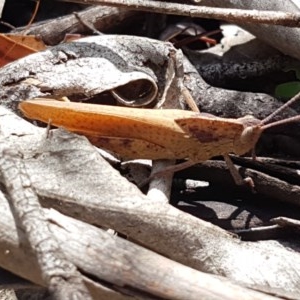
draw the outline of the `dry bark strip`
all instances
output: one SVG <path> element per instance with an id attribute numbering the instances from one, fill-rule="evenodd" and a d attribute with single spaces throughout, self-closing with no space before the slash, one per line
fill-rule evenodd
<path id="1" fill-rule="evenodd" d="M 65 2 L 71 2 L 85 4 L 111 5 L 112 6 L 130 9 L 152 12 L 159 13 L 170 14 L 193 17 L 206 18 L 211 18 L 225 20 L 229 22 L 247 23 L 266 24 L 279 25 L 293 27 L 298 27 L 300 22 L 300 14 L 296 13 L 289 13 L 274 11 L 263 11 L 251 10 L 235 9 L 233 8 L 229 9 L 208 7 L 202 6 L 193 5 L 181 4 L 172 2 L 144 0 L 145 1 L 135 0 L 59 0 Z"/>
<path id="2" fill-rule="evenodd" d="M 250 299 L 275 299 L 275 298 L 237 286 L 224 279 L 197 271 L 179 264 L 125 240 L 112 235 L 95 227 L 62 215 L 55 211 L 44 209 L 43 211 L 47 217 L 49 228 L 59 243 L 64 254 L 86 274 L 90 274 L 98 278 L 102 282 L 118 290 L 118 287 L 126 293 L 137 294 L 137 298 L 144 298 L 138 295 L 138 291 L 143 291 L 151 295 L 171 299 Z M 28 248 L 19 247 L 20 241 L 10 209 L 5 198 L 1 194 L 0 201 L 0 209 L 2 213 L 1 224 L 1 234 L 0 245 L 8 251 L 0 255 L 0 261 L 2 266 L 38 284 L 43 282 L 35 262 Z M 102 295 L 98 286 L 96 293 L 98 297 L 93 299 L 99 299 L 99 296 L 111 296 L 109 299 L 130 299 L 130 297 L 118 297 L 116 293 L 102 291 Z M 83 277 L 86 284 L 90 289 L 91 284 L 87 277 Z"/>
<path id="3" fill-rule="evenodd" d="M 111 169 L 107 163 L 103 161 L 96 150 L 84 138 L 58 130 L 53 132 L 50 139 L 45 139 L 45 134 L 31 125 L 9 113 L 2 107 L 0 112 L 1 118 L 1 134 L 8 146 L 19 144 L 27 156 L 24 162 L 33 187 L 37 193 L 43 206 L 55 208 L 66 214 L 90 223 L 115 229 L 144 245 L 174 260 L 202 271 L 225 276 L 234 280 L 250 286 L 280 289 L 281 294 L 288 292 L 300 295 L 299 285 L 300 257 L 298 253 L 281 245 L 277 242 L 267 242 L 251 243 L 243 242 L 221 229 L 182 212 L 167 204 L 163 205 L 160 200 L 148 200 L 135 186 L 130 184 L 115 171 Z M 24 128 L 28 128 L 27 135 Z"/>
<path id="4" fill-rule="evenodd" d="M 38 198 L 33 189 L 23 163 L 22 154 L 15 148 L 7 148 L 2 140 L 0 151 L 0 174 L 3 183 L 7 189 L 10 206 L 16 222 L 18 229 L 24 232 L 29 243 L 29 246 L 35 255 L 42 273 L 42 277 L 54 299 L 71 299 L 80 298 L 91 299 L 90 295 L 82 282 L 82 278 L 72 263 L 70 263 L 60 250 L 59 245 L 48 229 L 48 223 L 41 209 Z"/>

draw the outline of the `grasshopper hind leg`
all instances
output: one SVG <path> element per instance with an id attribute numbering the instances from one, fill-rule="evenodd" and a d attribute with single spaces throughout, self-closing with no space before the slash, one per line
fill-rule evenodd
<path id="1" fill-rule="evenodd" d="M 238 171 L 238 170 L 232 161 L 228 154 L 224 155 L 223 154 L 224 159 L 234 181 L 237 185 L 245 185 L 249 186 L 253 191 L 254 189 L 254 183 L 251 177 L 249 177 L 243 178 Z"/>

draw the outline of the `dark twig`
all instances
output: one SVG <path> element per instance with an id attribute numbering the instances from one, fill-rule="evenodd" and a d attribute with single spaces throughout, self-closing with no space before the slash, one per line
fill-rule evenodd
<path id="1" fill-rule="evenodd" d="M 257 194 L 263 195 L 275 200 L 300 206 L 300 187 L 261 172 L 248 168 L 238 167 L 240 174 L 244 177 L 249 177 L 253 180 Z M 209 160 L 203 163 L 193 166 L 192 168 L 181 171 L 178 175 L 183 178 L 189 178 L 208 181 L 213 184 L 219 185 L 225 188 L 238 189 L 231 176 L 229 176 L 229 172 L 224 161 L 215 161 Z M 240 191 L 244 194 L 246 191 L 250 192 L 250 189 L 244 188 Z"/>

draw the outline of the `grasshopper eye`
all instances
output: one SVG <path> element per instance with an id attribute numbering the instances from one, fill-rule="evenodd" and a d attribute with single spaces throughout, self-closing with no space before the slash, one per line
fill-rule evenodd
<path id="1" fill-rule="evenodd" d="M 254 146 L 260 135 L 262 130 L 260 125 L 261 121 L 257 119 L 250 115 L 246 116 L 238 119 L 238 121 L 242 123 L 244 128 L 239 138 L 240 144 L 244 145 L 245 146 L 252 147 L 248 149 L 250 149 Z"/>
<path id="2" fill-rule="evenodd" d="M 255 148 L 254 147 L 258 140 L 263 130 L 260 125 L 255 125 L 253 126 L 249 126 L 245 127 L 240 137 L 240 140 L 241 144 L 246 145 L 248 145 L 249 149 Z"/>
<path id="3" fill-rule="evenodd" d="M 249 144 L 253 138 L 255 130 L 253 129 L 256 127 L 252 126 L 249 126 L 245 128 L 242 133 L 240 137 L 240 140 L 242 144 Z"/>
<path id="4" fill-rule="evenodd" d="M 262 130 L 260 126 L 261 125 L 247 125 L 249 126 L 244 126 L 244 128 L 238 139 L 237 141 L 236 139 L 235 149 L 235 153 L 241 155 L 249 152 L 252 148 L 253 150 L 261 134 Z"/>

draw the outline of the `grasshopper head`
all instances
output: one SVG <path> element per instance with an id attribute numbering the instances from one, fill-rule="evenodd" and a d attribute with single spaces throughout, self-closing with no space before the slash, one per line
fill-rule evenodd
<path id="1" fill-rule="evenodd" d="M 295 102 L 300 100 L 300 92 L 283 105 L 272 113 L 267 117 L 261 121 L 251 116 L 246 116 L 237 120 L 239 122 L 243 125 L 243 129 L 235 139 L 234 144 L 234 153 L 241 155 L 246 153 L 254 148 L 262 132 L 267 129 L 273 127 L 280 125 L 295 122 L 300 122 L 300 117 L 299 115 L 291 117 L 281 120 L 270 123 L 268 122 L 285 109 L 290 106 Z"/>
<path id="2" fill-rule="evenodd" d="M 236 138 L 234 144 L 234 152 L 239 155 L 245 154 L 246 153 L 255 148 L 255 146 L 263 130 L 261 127 L 261 121 L 249 115 L 238 119 L 238 121 L 242 123 L 243 127 L 243 128 L 240 134 Z"/>

